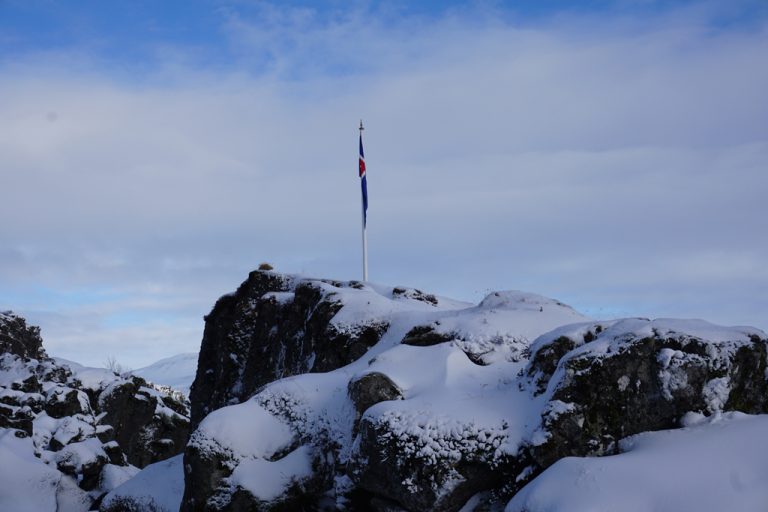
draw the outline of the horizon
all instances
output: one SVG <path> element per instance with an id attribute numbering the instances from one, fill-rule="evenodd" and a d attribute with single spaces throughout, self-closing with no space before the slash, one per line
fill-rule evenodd
<path id="1" fill-rule="evenodd" d="M 761 227 L 767 217 L 768 91 L 768 4 L 758 1 L 597 1 L 577 6 L 564 2 L 358 2 L 253 2 L 231 1 L 103 3 L 89 0 L 60 6 L 43 1 L 0 3 L 0 152 L 3 156 L 0 192 L 0 310 L 10 309 L 41 328 L 47 353 L 90 366 L 102 366 L 110 356 L 134 369 L 199 348 L 205 316 L 219 296 L 232 291 L 262 262 L 271 262 L 276 271 L 345 281 L 360 279 L 360 193 L 356 167 L 358 123 L 363 118 L 368 187 L 368 237 L 371 282 L 407 287 L 475 303 L 494 290 L 524 290 L 554 298 L 593 318 L 646 317 L 700 318 L 720 325 L 748 325 L 768 330 L 768 242 Z"/>

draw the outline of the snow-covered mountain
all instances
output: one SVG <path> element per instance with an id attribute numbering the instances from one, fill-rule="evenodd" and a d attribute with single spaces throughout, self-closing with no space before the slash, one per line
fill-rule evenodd
<path id="1" fill-rule="evenodd" d="M 183 353 L 162 359 L 152 364 L 142 368 L 131 371 L 132 374 L 139 376 L 150 382 L 160 385 L 170 387 L 183 393 L 188 397 L 190 389 L 195 377 L 198 360 L 198 353 Z"/>

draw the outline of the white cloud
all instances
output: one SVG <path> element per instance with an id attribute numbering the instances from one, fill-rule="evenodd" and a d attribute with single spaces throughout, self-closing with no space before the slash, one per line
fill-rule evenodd
<path id="1" fill-rule="evenodd" d="M 259 23 L 232 15 L 226 27 L 248 73 L 197 68 L 173 61 L 153 75 L 128 82 L 79 64 L 76 71 L 62 70 L 58 56 L 0 69 L 0 178 L 0 285 L 11 291 L 40 285 L 55 290 L 104 289 L 129 290 L 103 312 L 72 302 L 48 307 L 15 291 L 0 306 L 29 311 L 64 357 L 68 346 L 85 362 L 98 363 L 113 355 L 131 367 L 149 363 L 148 353 L 120 355 L 121 340 L 166 340 L 167 354 L 192 350 L 202 335 L 199 319 L 221 293 L 234 288 L 262 259 L 274 262 L 278 269 L 344 278 L 358 278 L 359 185 L 355 177 L 357 120 L 364 116 L 370 193 L 371 276 L 376 281 L 414 285 L 475 300 L 489 288 L 523 288 L 552 295 L 599 315 L 602 311 L 655 316 L 698 316 L 725 323 L 750 323 L 765 328 L 768 278 L 760 263 L 768 258 L 768 242 L 762 234 L 766 205 L 768 146 L 768 68 L 759 64 L 768 51 L 766 29 L 711 28 L 705 16 L 666 16 L 650 21 L 564 17 L 535 27 L 481 14 L 465 24 L 455 16 L 436 21 L 413 19 L 391 26 L 356 11 L 344 18 L 319 19 L 310 12 L 273 11 Z M 116 329 L 103 319 L 141 311 L 141 320 Z M 49 312 L 70 314 L 89 329 L 78 329 Z M 162 308 L 152 299 L 154 286 L 164 290 Z"/>

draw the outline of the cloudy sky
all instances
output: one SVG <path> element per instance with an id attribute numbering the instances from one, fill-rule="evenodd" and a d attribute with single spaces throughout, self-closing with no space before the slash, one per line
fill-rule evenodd
<path id="1" fill-rule="evenodd" d="M 133 369 L 173 354 L 198 350 L 205 315 L 219 295 L 233 290 L 263 260 L 281 271 L 342 279 L 360 278 L 360 203 L 357 170 L 357 123 L 364 119 L 370 202 L 369 217 L 370 279 L 378 283 L 407 285 L 476 302 L 492 289 L 524 289 L 557 298 L 596 318 L 627 316 L 704 318 L 720 324 L 768 327 L 768 4 L 763 0 L 684 1 L 496 2 L 394 2 L 201 0 L 196 2 L 0 0 L 0 309 L 16 310 L 41 327 L 49 353 L 100 367 L 110 355 Z"/>

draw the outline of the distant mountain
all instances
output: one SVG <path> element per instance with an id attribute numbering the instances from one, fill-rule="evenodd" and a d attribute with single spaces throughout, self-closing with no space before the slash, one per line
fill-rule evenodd
<path id="1" fill-rule="evenodd" d="M 168 386 L 182 392 L 189 397 L 190 388 L 195 376 L 197 367 L 198 357 L 198 353 L 183 353 L 177 355 L 162 359 L 146 367 L 131 371 L 131 373 L 155 384 Z"/>

